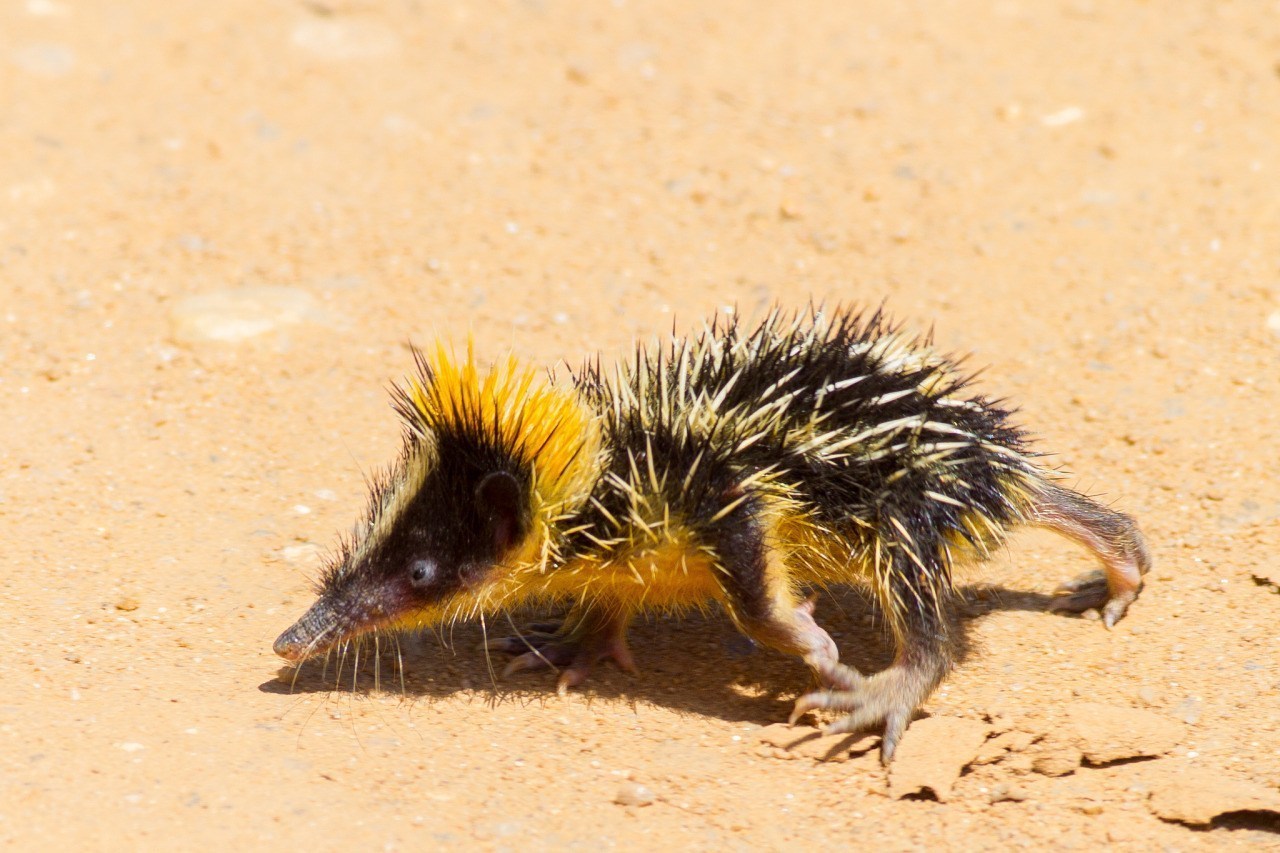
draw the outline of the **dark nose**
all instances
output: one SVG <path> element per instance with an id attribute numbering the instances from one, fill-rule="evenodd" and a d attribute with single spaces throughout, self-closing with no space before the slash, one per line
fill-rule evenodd
<path id="1" fill-rule="evenodd" d="M 295 662 L 301 658 L 303 646 L 296 638 L 296 625 L 282 634 L 276 640 L 273 646 L 274 653 L 290 662 Z"/>
<path id="2" fill-rule="evenodd" d="M 293 625 L 278 637 L 273 646 L 274 652 L 284 659 L 295 662 L 314 654 L 322 653 L 329 649 L 340 636 L 339 626 L 332 602 L 322 597 Z"/>

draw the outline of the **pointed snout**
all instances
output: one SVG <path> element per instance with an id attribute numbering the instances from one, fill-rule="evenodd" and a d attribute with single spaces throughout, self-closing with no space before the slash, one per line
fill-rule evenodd
<path id="1" fill-rule="evenodd" d="M 335 609 L 327 599 L 321 599 L 314 604 L 297 622 L 278 637 L 273 646 L 274 653 L 291 662 L 297 662 L 316 654 L 324 653 L 342 639 L 342 633 Z"/>
<path id="2" fill-rule="evenodd" d="M 394 587 L 385 586 L 373 590 L 348 587 L 325 591 L 297 622 L 278 637 L 273 646 L 274 653 L 289 661 L 296 662 L 327 653 L 336 646 L 353 638 L 385 628 L 405 612 L 405 607 L 394 594 Z"/>
<path id="3" fill-rule="evenodd" d="M 295 625 L 279 636 L 273 646 L 274 653 L 290 662 L 296 662 L 302 659 L 304 655 L 305 644 L 299 638 L 298 626 Z"/>

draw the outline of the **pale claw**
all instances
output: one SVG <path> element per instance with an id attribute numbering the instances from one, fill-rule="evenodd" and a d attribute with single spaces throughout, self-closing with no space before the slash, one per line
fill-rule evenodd
<path id="1" fill-rule="evenodd" d="M 831 709 L 842 710 L 845 703 L 856 703 L 857 694 L 867 680 L 853 668 L 841 663 L 836 663 L 815 668 L 815 674 L 819 681 L 826 689 L 809 693 L 798 698 L 789 719 L 789 724 L 794 726 L 799 718 L 810 711 L 820 709 Z"/>
<path id="2" fill-rule="evenodd" d="M 1112 628 L 1125 614 L 1128 608 L 1137 598 L 1138 590 L 1127 591 L 1112 596 L 1105 571 L 1095 570 L 1065 582 L 1054 591 L 1054 597 L 1048 605 L 1048 610 L 1075 613 L 1082 613 L 1093 608 L 1101 611 L 1105 627 Z"/>

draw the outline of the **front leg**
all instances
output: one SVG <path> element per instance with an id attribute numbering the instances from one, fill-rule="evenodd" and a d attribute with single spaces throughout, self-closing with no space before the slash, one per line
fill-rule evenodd
<path id="1" fill-rule="evenodd" d="M 561 623 L 531 625 L 525 633 L 489 642 L 487 648 L 516 656 L 503 671 L 504 677 L 522 671 L 546 668 L 556 669 L 560 672 L 557 689 L 561 695 L 585 682 L 594 664 L 610 658 L 624 671 L 635 673 L 636 668 L 626 640 L 626 633 L 632 614 L 617 608 L 602 606 L 593 607 L 579 603 L 572 608 Z"/>
<path id="2" fill-rule="evenodd" d="M 796 593 L 789 568 L 779 549 L 769 546 L 762 523 L 747 511 L 731 519 L 721 532 L 715 548 L 722 564 L 726 608 L 738 628 L 754 641 L 786 653 L 799 656 L 811 669 L 823 685 L 836 686 L 828 677 L 840 668 L 838 648 L 832 638 L 813 618 L 815 599 L 802 600 Z"/>

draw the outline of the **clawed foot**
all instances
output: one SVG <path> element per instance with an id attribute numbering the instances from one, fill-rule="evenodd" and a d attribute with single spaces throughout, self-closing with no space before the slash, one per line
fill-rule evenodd
<path id="1" fill-rule="evenodd" d="M 1105 571 L 1096 570 L 1062 583 L 1054 592 L 1054 597 L 1048 605 L 1048 610 L 1075 613 L 1082 613 L 1091 609 L 1101 610 L 1104 625 L 1110 629 L 1123 617 L 1129 606 L 1137 597 L 1137 590 L 1111 595 Z"/>
<path id="2" fill-rule="evenodd" d="M 830 688 L 804 695 L 797 700 L 789 721 L 793 725 L 804 714 L 817 709 L 848 713 L 845 717 L 823 728 L 824 735 L 851 733 L 880 727 L 882 731 L 881 760 L 886 765 L 891 761 L 899 741 L 919 703 L 928 692 L 927 681 L 918 670 L 901 666 L 895 666 L 869 677 L 864 676 L 846 665 L 838 663 L 818 671 L 819 679 Z"/>
<path id="3" fill-rule="evenodd" d="M 504 677 L 523 671 L 551 668 L 560 672 L 556 691 L 562 695 L 584 682 L 595 664 L 604 659 L 611 659 L 623 670 L 633 674 L 637 671 L 625 637 L 625 625 L 619 628 L 612 625 L 576 622 L 571 628 L 567 619 L 565 623 L 541 623 L 532 625 L 521 635 L 490 641 L 486 648 L 515 656 L 502 672 Z"/>

